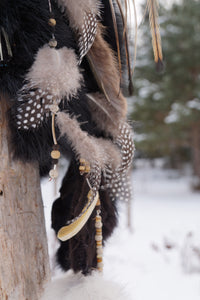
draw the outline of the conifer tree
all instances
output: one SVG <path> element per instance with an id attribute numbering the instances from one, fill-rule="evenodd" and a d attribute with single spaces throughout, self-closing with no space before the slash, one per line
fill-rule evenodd
<path id="1" fill-rule="evenodd" d="M 197 176 L 200 184 L 200 53 L 199 49 L 200 45 L 200 2 L 195 0 L 188 1 L 183 0 L 167 10 L 163 7 L 160 8 L 160 24 L 165 65 L 165 69 L 162 74 L 156 73 L 153 58 L 153 54 L 151 46 L 151 38 L 147 28 L 148 24 L 147 19 L 142 26 L 143 38 L 139 47 L 136 71 L 134 77 L 136 94 L 133 108 L 132 117 L 136 121 L 136 132 L 140 135 L 136 147 L 149 157 L 168 156 L 173 160 L 177 155 L 180 159 L 184 149 L 187 149 L 191 156 L 194 168 L 194 172 Z"/>

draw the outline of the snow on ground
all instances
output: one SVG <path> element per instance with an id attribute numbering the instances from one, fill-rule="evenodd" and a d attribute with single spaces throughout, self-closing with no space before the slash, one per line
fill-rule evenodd
<path id="1" fill-rule="evenodd" d="M 179 172 L 172 170 L 164 170 L 159 162 L 156 162 L 156 166 L 152 167 L 148 161 L 140 160 L 135 162 L 137 167 L 133 172 L 133 183 L 134 195 L 132 205 L 132 233 L 127 228 L 127 208 L 125 203 L 120 203 L 119 207 L 120 213 L 120 218 L 119 225 L 112 236 L 106 244 L 104 255 L 104 276 L 122 285 L 131 296 L 132 300 L 200 300 L 200 193 L 195 193 L 190 190 L 191 178 L 188 174 L 180 176 Z M 47 232 L 51 237 L 49 243 L 51 249 L 50 254 L 54 253 L 56 245 L 55 241 L 52 237 L 52 233 L 49 228 L 49 213 L 51 200 L 45 200 L 45 209 L 47 217 Z M 42 186 L 44 198 L 49 198 L 50 188 L 51 183 L 43 182 Z"/>

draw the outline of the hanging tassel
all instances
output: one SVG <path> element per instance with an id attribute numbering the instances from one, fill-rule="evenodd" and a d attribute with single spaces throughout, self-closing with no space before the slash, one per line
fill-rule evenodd
<path id="1" fill-rule="evenodd" d="M 54 144 L 53 149 L 51 153 L 51 157 L 53 161 L 53 169 L 51 169 L 49 173 L 50 179 L 57 179 L 58 175 L 58 160 L 60 157 L 59 144 L 58 146 L 55 130 L 55 117 L 59 109 L 58 105 L 55 103 L 52 105 L 50 105 L 50 110 L 52 114 L 52 135 Z"/>
<path id="2" fill-rule="evenodd" d="M 98 198 L 98 200 L 96 204 L 96 214 L 95 223 L 96 233 L 95 237 L 96 245 L 97 265 L 97 269 L 101 272 L 103 271 L 103 247 L 102 242 L 103 238 L 102 233 L 102 219 L 100 213 L 101 215 L 101 208 L 100 210 L 101 205 L 100 198 Z"/>

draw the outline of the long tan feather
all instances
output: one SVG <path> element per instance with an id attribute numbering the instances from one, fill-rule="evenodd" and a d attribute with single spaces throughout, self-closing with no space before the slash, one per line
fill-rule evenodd
<path id="1" fill-rule="evenodd" d="M 137 14 L 135 0 L 132 0 L 134 13 L 134 18 L 135 16 L 134 21 L 135 19 L 134 24 L 135 30 L 134 45 L 134 61 L 132 71 L 132 75 L 134 72 L 136 63 L 137 53 L 137 41 L 138 27 Z"/>
<path id="2" fill-rule="evenodd" d="M 158 5 L 158 0 L 147 0 L 148 9 L 149 13 L 149 19 L 152 37 L 152 42 L 154 54 L 154 59 L 157 65 L 158 70 L 160 70 L 163 66 L 163 57 L 162 52 L 161 39 L 159 27 L 158 18 L 158 9 L 159 3 Z"/>

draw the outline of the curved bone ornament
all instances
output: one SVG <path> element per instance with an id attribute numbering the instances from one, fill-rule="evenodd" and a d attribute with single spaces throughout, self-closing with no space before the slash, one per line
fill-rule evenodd
<path id="1" fill-rule="evenodd" d="M 99 198 L 99 193 L 97 192 L 95 197 L 91 204 L 89 205 L 90 201 L 91 203 L 92 193 L 93 193 L 90 189 L 90 191 L 88 194 L 88 201 L 86 205 L 83 209 L 83 212 L 85 209 L 85 212 L 76 220 L 72 223 L 61 228 L 58 232 L 57 236 L 61 241 L 65 241 L 71 238 L 77 234 L 83 227 L 84 226 L 91 215 L 94 209 Z M 89 206 L 89 207 L 86 206 L 90 205 Z"/>

